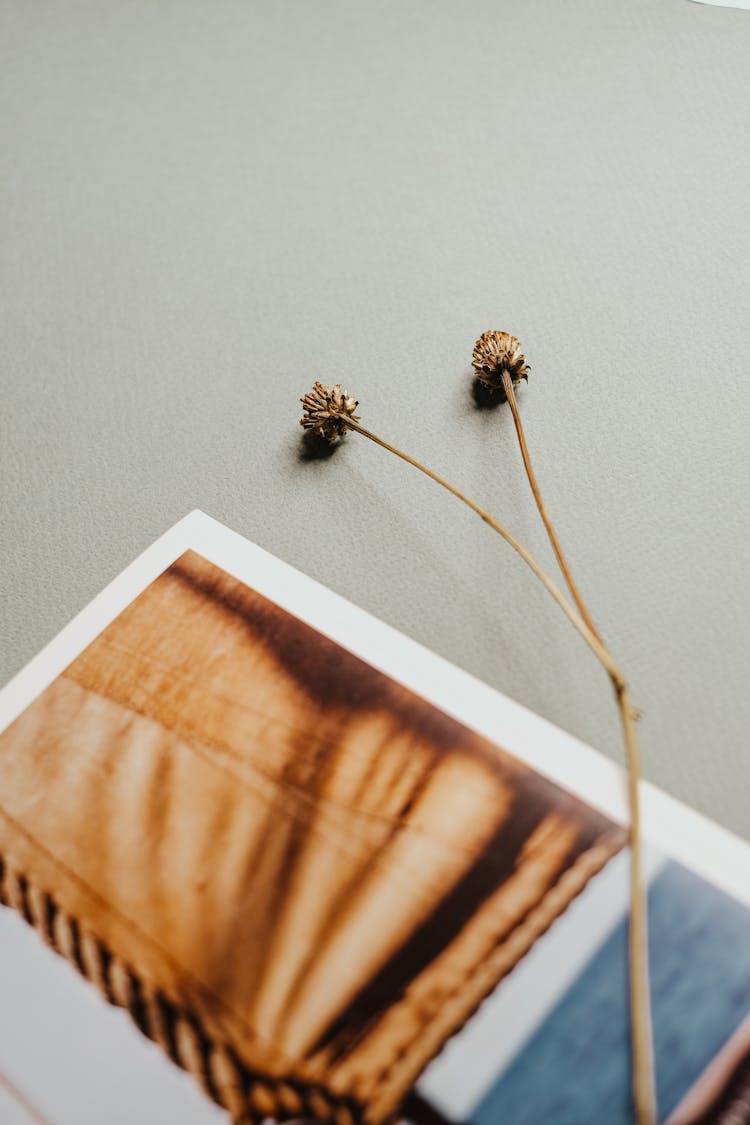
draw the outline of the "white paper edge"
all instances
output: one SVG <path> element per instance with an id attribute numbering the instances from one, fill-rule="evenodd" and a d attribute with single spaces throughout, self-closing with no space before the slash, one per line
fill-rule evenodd
<path id="1" fill-rule="evenodd" d="M 715 6 L 727 8 L 733 8 L 737 10 L 750 10 L 750 0 L 692 0 L 692 2 L 700 4 L 704 6 Z"/>
<path id="2" fill-rule="evenodd" d="M 482 735 L 491 740 L 619 823 L 628 823 L 625 773 L 616 765 L 584 743 L 395 630 L 196 509 L 173 526 L 128 566 L 0 691 L 0 732 L 5 729 L 132 600 L 186 550 L 193 550 Z M 643 834 L 658 848 L 750 906 L 750 844 L 650 784 L 642 785 Z"/>

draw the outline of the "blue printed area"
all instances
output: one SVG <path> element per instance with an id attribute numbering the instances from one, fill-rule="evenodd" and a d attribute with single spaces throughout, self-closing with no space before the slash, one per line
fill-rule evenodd
<path id="1" fill-rule="evenodd" d="M 652 883 L 649 893 L 651 980 L 659 1109 L 661 1120 L 668 1115 L 750 1010 L 750 911 L 676 863 L 669 863 Z M 629 1023 L 626 968 L 628 924 L 625 920 L 603 945 L 523 1051 L 507 1069 L 471 1115 L 471 1125 L 626 1125 L 631 1124 Z"/>

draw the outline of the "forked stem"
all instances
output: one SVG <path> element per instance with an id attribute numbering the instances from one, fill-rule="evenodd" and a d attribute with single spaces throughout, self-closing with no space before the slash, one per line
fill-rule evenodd
<path id="1" fill-rule="evenodd" d="M 511 376 L 504 368 L 501 373 L 503 387 L 512 413 L 526 474 L 543 523 L 567 586 L 583 621 L 607 654 L 610 664 L 604 664 L 612 680 L 623 730 L 628 770 L 628 786 L 631 844 L 629 950 L 631 1029 L 633 1057 L 633 1086 L 636 1121 L 640 1125 L 653 1125 L 656 1119 L 656 1106 L 653 1055 L 653 1040 L 648 967 L 647 904 L 643 878 L 640 797 L 640 758 L 634 711 L 629 699 L 628 687 L 604 645 L 572 576 L 553 525 L 545 507 L 532 465 Z M 613 675 L 612 666 L 618 674 Z"/>

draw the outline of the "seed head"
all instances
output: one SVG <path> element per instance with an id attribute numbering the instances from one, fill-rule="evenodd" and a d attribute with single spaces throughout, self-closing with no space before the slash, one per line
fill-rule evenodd
<path id="1" fill-rule="evenodd" d="M 505 331 L 492 330 L 484 332 L 475 343 L 472 358 L 472 363 L 478 378 L 487 386 L 493 389 L 502 389 L 502 372 L 507 371 L 514 386 L 522 379 L 528 379 L 529 368 L 525 360 L 519 340 Z"/>
<path id="2" fill-rule="evenodd" d="M 350 417 L 354 422 L 359 421 L 359 417 L 355 412 L 359 403 L 337 384 L 332 389 L 316 380 L 312 390 L 300 400 L 305 411 L 299 422 L 303 427 L 319 434 L 331 445 L 344 436 L 348 428 L 345 419 Z"/>

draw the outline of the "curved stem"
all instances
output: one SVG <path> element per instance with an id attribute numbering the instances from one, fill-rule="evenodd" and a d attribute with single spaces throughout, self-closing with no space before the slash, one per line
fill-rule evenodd
<path id="1" fill-rule="evenodd" d="M 542 583 L 601 662 L 619 689 L 625 686 L 621 675 L 603 644 L 561 592 L 557 586 L 525 547 L 493 516 L 444 478 L 417 460 L 347 417 L 341 417 L 348 427 L 410 464 L 444 488 L 466 505 L 497 532 L 522 558 Z"/>
<path id="2" fill-rule="evenodd" d="M 347 417 L 340 416 L 347 426 L 408 463 L 444 488 L 473 511 L 510 545 L 538 578 L 592 650 L 609 675 L 615 691 L 625 741 L 628 769 L 631 853 L 630 876 L 630 933 L 629 948 L 634 1100 L 637 1125 L 653 1125 L 656 1119 L 648 965 L 646 901 L 642 881 L 642 852 L 639 787 L 640 765 L 634 713 L 629 697 L 627 684 L 600 636 L 575 585 L 543 502 L 533 471 L 511 382 L 506 392 L 513 414 L 529 481 L 562 572 L 577 608 L 572 606 L 529 551 L 498 520 L 450 482 L 419 461 Z"/>
<path id="3" fill-rule="evenodd" d="M 502 370 L 503 386 L 512 414 L 527 476 L 538 509 L 560 568 L 572 597 L 583 619 L 594 634 L 600 639 L 598 631 L 574 581 L 554 528 L 543 501 L 530 458 L 512 381 L 507 370 Z"/>
<path id="4" fill-rule="evenodd" d="M 631 1029 L 633 1056 L 633 1085 L 636 1122 L 640 1125 L 651 1125 L 657 1119 L 654 1083 L 653 1039 L 648 971 L 647 903 L 642 874 L 643 868 L 639 787 L 640 773 L 640 759 L 634 712 L 629 699 L 628 689 L 623 677 L 615 678 L 605 663 L 614 686 L 626 748 L 631 845 L 629 946 Z M 545 507 L 532 465 L 511 377 L 507 371 L 502 371 L 503 387 L 512 413 L 524 465 L 531 490 L 565 581 L 583 621 L 612 658 L 603 643 L 571 574 L 556 533 Z"/>

